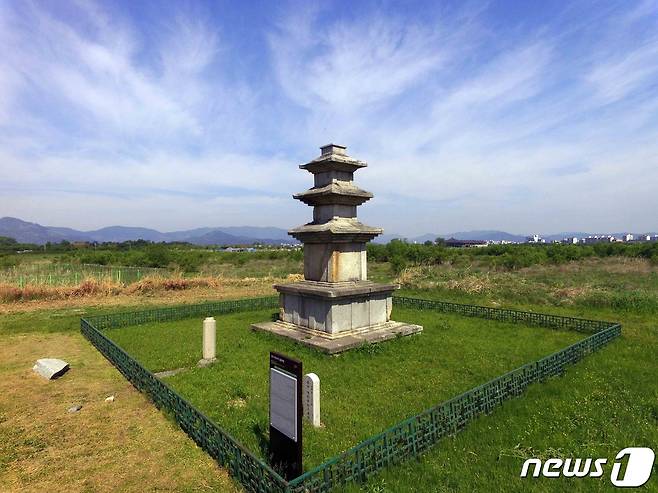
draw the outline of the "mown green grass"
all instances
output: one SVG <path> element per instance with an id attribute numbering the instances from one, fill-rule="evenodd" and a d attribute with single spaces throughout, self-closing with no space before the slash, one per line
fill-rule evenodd
<path id="1" fill-rule="evenodd" d="M 656 321 L 631 316 L 622 318 L 624 325 L 622 337 L 568 369 L 564 376 L 531 386 L 521 398 L 508 401 L 491 415 L 477 419 L 457 436 L 443 440 L 420 459 L 391 468 L 374 478 L 365 486 L 348 490 L 423 492 L 503 491 L 508 492 L 617 491 L 609 480 L 615 456 L 621 449 L 632 446 L 658 448 L 658 329 Z M 523 461 L 532 458 L 608 458 L 602 478 L 519 478 Z M 640 491 L 658 491 L 658 479 L 655 465 L 651 480 Z M 609 317 L 610 312 L 596 313 L 602 318 Z"/>
<path id="2" fill-rule="evenodd" d="M 210 368 L 194 368 L 200 357 L 202 319 L 194 319 L 109 330 L 108 335 L 149 369 L 156 371 L 186 367 L 191 369 L 166 379 L 179 392 L 253 451 L 265 456 L 268 427 L 268 351 L 276 350 L 302 360 L 305 372 L 315 372 L 320 376 L 322 393 L 321 401 L 323 428 L 305 427 L 304 446 L 305 467 L 309 468 L 412 415 L 530 361 L 538 359 L 583 338 L 581 334 L 458 316 L 396 308 L 394 318 L 424 325 L 423 334 L 361 348 L 336 356 L 328 356 L 270 335 L 249 331 L 250 323 L 270 319 L 272 311 L 247 312 L 216 317 L 218 326 L 217 345 L 218 362 Z"/>

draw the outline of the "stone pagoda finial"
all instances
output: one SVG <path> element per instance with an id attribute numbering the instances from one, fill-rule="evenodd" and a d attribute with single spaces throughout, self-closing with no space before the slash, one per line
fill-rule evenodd
<path id="1" fill-rule="evenodd" d="M 382 229 L 365 225 L 357 220 L 357 207 L 372 198 L 373 194 L 357 187 L 353 181 L 355 171 L 368 165 L 347 155 L 345 146 L 329 144 L 321 147 L 321 155 L 300 167 L 314 175 L 314 186 L 306 191 L 295 194 L 294 198 L 313 207 L 313 221 L 288 231 L 290 235 L 304 243 L 304 281 L 273 286 L 280 294 L 280 321 L 254 324 L 253 328 L 283 335 L 330 353 L 342 351 L 366 342 L 375 342 L 422 331 L 420 326 L 391 321 L 392 293 L 398 286 L 391 284 L 377 284 L 367 280 L 367 260 L 366 243 L 382 233 Z"/>
<path id="2" fill-rule="evenodd" d="M 335 154 L 340 155 L 346 155 L 346 146 L 343 146 L 335 144 L 328 144 L 320 147 L 322 156 L 327 155 Z"/>

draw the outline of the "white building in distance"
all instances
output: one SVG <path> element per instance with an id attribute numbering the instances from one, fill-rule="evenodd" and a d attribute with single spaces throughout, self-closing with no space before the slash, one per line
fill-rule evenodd
<path id="1" fill-rule="evenodd" d="M 536 244 L 541 243 L 546 243 L 546 240 L 541 237 L 541 236 L 537 234 L 533 234 L 533 235 L 526 238 L 526 242 L 528 243 L 532 243 Z"/>

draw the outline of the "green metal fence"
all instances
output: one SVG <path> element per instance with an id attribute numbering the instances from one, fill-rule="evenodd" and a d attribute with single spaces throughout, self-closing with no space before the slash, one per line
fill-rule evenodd
<path id="1" fill-rule="evenodd" d="M 206 317 L 210 314 L 222 314 L 279 307 L 279 300 L 277 296 L 203 303 L 138 311 L 96 316 L 88 318 L 87 321 L 97 329 L 101 330 L 157 322 L 175 321 L 198 316 Z"/>
<path id="2" fill-rule="evenodd" d="M 277 306 L 278 298 L 268 298 L 210 303 L 93 317 L 81 320 L 81 331 L 100 352 L 139 390 L 144 393 L 161 409 L 165 410 L 194 441 L 219 463 L 226 467 L 232 476 L 236 478 L 247 490 L 262 493 L 287 491 L 287 482 L 269 466 L 250 452 L 236 440 L 170 387 L 159 379 L 102 333 L 103 329 L 120 327 L 148 322 L 177 320 L 198 315 L 206 316 L 210 313 L 226 313 Z"/>
<path id="3" fill-rule="evenodd" d="M 592 320 L 579 318 L 507 309 L 455 303 L 449 302 L 403 297 L 396 296 L 394 300 L 395 304 L 409 308 L 426 309 L 448 313 L 453 313 L 465 316 L 475 317 L 508 322 L 520 322 L 526 324 L 589 333 L 594 333 L 608 328 L 613 323 L 609 322 Z"/>
<path id="4" fill-rule="evenodd" d="M 110 340 L 101 330 L 153 322 L 178 320 L 190 317 L 278 307 L 278 297 L 261 298 L 207 303 L 93 317 L 81 320 L 81 331 L 98 349 L 137 388 L 148 395 L 158 407 L 170 413 L 188 435 L 231 473 L 249 492 L 326 492 L 354 481 L 362 482 L 382 469 L 420 455 L 442 438 L 456 433 L 477 416 L 489 413 L 506 400 L 519 395 L 531 384 L 562 373 L 568 365 L 576 363 L 588 354 L 600 348 L 621 334 L 621 324 L 569 317 L 395 296 L 394 303 L 405 307 L 428 310 L 584 332 L 591 335 L 578 342 L 539 360 L 527 364 L 401 422 L 288 482 L 226 432 Z"/>

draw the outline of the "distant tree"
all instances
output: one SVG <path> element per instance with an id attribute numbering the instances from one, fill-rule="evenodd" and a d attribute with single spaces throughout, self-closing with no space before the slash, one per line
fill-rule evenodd
<path id="1" fill-rule="evenodd" d="M 172 260 L 171 253 L 167 248 L 160 244 L 153 244 L 145 249 L 146 257 L 146 266 L 151 267 L 167 267 Z"/>
<path id="2" fill-rule="evenodd" d="M 0 236 L 0 245 L 3 246 L 12 246 L 17 244 L 17 241 L 13 238 L 4 236 Z"/>
<path id="3" fill-rule="evenodd" d="M 437 237 L 435 240 L 435 244 L 441 246 L 445 246 L 446 242 L 446 240 L 442 237 Z"/>
<path id="4" fill-rule="evenodd" d="M 394 274 L 399 275 L 407 266 L 407 261 L 404 256 L 400 254 L 395 254 L 397 255 L 392 256 L 390 260 L 390 265 L 392 270 Z"/>

